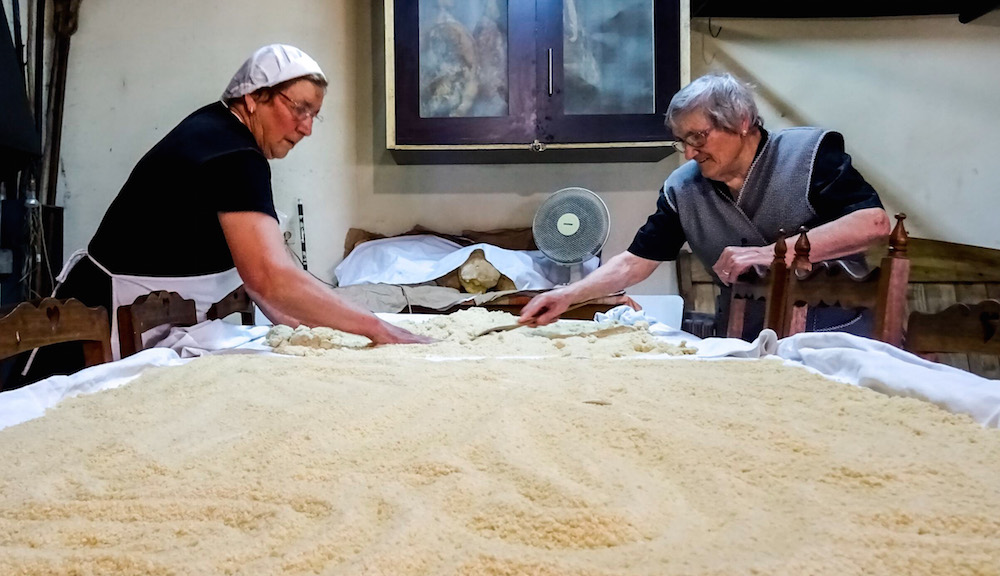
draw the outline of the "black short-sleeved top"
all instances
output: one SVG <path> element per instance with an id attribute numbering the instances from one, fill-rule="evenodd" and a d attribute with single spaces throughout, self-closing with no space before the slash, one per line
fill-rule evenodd
<path id="1" fill-rule="evenodd" d="M 866 208 L 882 207 L 878 194 L 853 166 L 850 157 L 841 147 L 838 139 L 824 139 L 817 152 L 809 189 L 809 200 L 816 212 L 816 217 L 805 225 L 810 228 L 831 222 L 849 213 Z M 656 212 L 649 216 L 646 223 L 638 230 L 628 251 L 636 256 L 657 261 L 674 260 L 687 239 L 681 225 L 679 215 L 669 205 L 661 188 L 656 205 Z M 710 181 L 716 189 L 731 196 L 728 187 L 722 182 Z M 768 138 L 767 132 L 761 127 L 762 137 L 756 153 L 760 154 Z"/>
<path id="2" fill-rule="evenodd" d="M 222 102 L 216 102 L 195 111 L 170 132 L 141 159 L 105 215 L 88 248 L 90 255 L 113 273 L 146 276 L 191 276 L 215 273 L 233 268 L 234 264 L 218 218 L 220 212 L 259 212 L 277 219 L 273 202 L 269 164 L 250 132 Z"/>

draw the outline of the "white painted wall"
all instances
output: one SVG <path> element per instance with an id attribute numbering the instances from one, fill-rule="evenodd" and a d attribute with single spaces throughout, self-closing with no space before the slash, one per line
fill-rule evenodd
<path id="1" fill-rule="evenodd" d="M 675 156 L 654 164 L 444 166 L 395 166 L 383 148 L 382 86 L 372 67 L 381 65 L 380 46 L 372 40 L 373 0 L 198 1 L 88 0 L 82 6 L 79 31 L 72 40 L 59 202 L 66 207 L 66 253 L 86 245 L 105 210 L 139 157 L 191 110 L 218 97 L 236 67 L 259 45 L 278 41 L 297 45 L 317 59 L 333 81 L 322 112 L 326 121 L 286 159 L 272 162 L 277 209 L 293 215 L 296 197 L 305 202 L 310 270 L 327 279 L 342 256 L 344 235 L 351 225 L 392 234 L 419 224 L 447 231 L 529 225 L 535 208 L 547 194 L 571 184 L 598 191 L 611 208 L 613 229 L 606 254 L 621 252 L 654 206 L 657 188 L 676 165 Z M 712 20 L 724 28 L 718 39 L 692 34 L 692 64 L 694 76 L 718 64 L 745 74 L 761 87 L 762 103 L 770 127 L 794 123 L 827 125 L 842 130 L 860 168 L 882 193 L 890 209 L 906 209 L 914 232 L 942 239 L 1000 247 L 1000 233 L 985 209 L 1000 186 L 997 103 L 1000 87 L 1000 28 L 958 24 L 954 17 L 891 20 L 803 22 Z M 633 290 L 637 294 L 674 292 L 671 265 L 663 265 L 654 278 Z"/>

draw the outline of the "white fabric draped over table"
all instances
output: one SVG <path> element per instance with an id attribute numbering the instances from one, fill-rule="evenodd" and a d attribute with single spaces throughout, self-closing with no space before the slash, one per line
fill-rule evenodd
<path id="1" fill-rule="evenodd" d="M 843 333 L 802 333 L 778 341 L 774 332 L 766 329 L 754 342 L 728 338 L 711 338 L 703 340 L 662 323 L 654 323 L 649 329 L 660 338 L 675 343 L 685 340 L 699 349 L 694 356 L 667 356 L 643 357 L 656 361 L 701 361 L 725 358 L 755 359 L 769 357 L 783 359 L 786 363 L 801 366 L 843 383 L 865 387 L 887 395 L 911 397 L 930 402 L 948 411 L 967 414 L 983 426 L 1000 428 L 1000 381 L 989 380 L 958 369 L 927 361 L 884 343 Z M 270 349 L 263 341 L 269 326 L 244 327 L 216 320 L 203 322 L 190 328 L 176 328 L 158 346 L 117 362 L 95 366 L 69 376 L 55 376 L 17 390 L 0 393 L 0 429 L 42 416 L 44 412 L 66 398 L 126 385 L 148 367 L 182 364 L 197 356 L 225 353 L 270 354 Z M 603 315 L 627 324 L 647 320 L 643 314 L 622 306 Z M 418 319 L 418 315 L 387 315 L 386 319 Z"/>

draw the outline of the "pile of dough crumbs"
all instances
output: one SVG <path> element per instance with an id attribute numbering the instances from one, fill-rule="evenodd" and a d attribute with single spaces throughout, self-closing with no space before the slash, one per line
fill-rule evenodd
<path id="1" fill-rule="evenodd" d="M 545 357 L 621 357 L 642 354 L 684 355 L 696 353 L 685 341 L 675 345 L 659 339 L 649 331 L 649 325 L 643 321 L 630 326 L 615 322 L 559 321 L 549 326 L 534 328 L 524 327 L 475 337 L 488 328 L 515 324 L 518 317 L 505 312 L 471 308 L 446 315 L 435 316 L 423 322 L 405 321 L 397 323 L 403 328 L 436 340 L 433 344 L 371 347 L 370 339 L 330 328 L 291 327 L 283 325 L 273 326 L 265 339 L 277 353 L 300 356 L 358 353 L 404 357 L 497 357 L 520 356 Z"/>
<path id="2" fill-rule="evenodd" d="M 334 576 L 844 576 L 1000 575 L 1000 433 L 916 399 L 892 397 L 832 381 L 779 361 L 738 359 L 709 361 L 675 357 L 479 359 L 447 361 L 355 355 L 296 357 L 267 354 L 206 356 L 177 367 L 150 368 L 126 386 L 67 399 L 41 417 L 0 431 L 0 575 L 237 575 Z"/>

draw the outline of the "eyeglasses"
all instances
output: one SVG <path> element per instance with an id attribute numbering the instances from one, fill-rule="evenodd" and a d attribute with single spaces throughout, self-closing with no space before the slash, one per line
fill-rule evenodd
<path id="1" fill-rule="evenodd" d="M 694 148 L 702 148 L 707 142 L 708 135 L 715 129 L 711 127 L 706 130 L 692 133 L 673 142 L 672 146 L 679 152 L 684 153 L 687 147 Z"/>
<path id="2" fill-rule="evenodd" d="M 283 97 L 289 103 L 288 108 L 295 118 L 300 122 L 304 121 L 309 118 L 313 118 L 317 122 L 322 122 L 323 118 L 319 115 L 318 111 L 313 111 L 310 107 L 291 98 L 282 92 L 277 92 L 277 94 Z"/>

